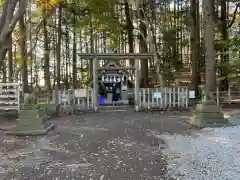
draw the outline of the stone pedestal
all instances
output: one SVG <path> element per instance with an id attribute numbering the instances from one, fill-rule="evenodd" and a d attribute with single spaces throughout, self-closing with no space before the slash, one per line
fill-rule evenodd
<path id="1" fill-rule="evenodd" d="M 29 106 L 24 106 L 22 110 L 21 109 L 19 113 L 19 117 L 17 120 L 16 128 L 11 131 L 4 132 L 7 134 L 12 135 L 41 135 L 46 134 L 46 133 L 54 128 L 54 125 L 52 124 L 47 123 L 48 117 L 45 112 L 45 110 L 40 108 L 36 105 L 27 105 Z"/>
<path id="2" fill-rule="evenodd" d="M 55 104 L 41 104 L 40 107 L 41 108 L 45 110 L 46 115 L 51 116 L 56 116 L 57 114 L 57 105 Z"/>
<path id="3" fill-rule="evenodd" d="M 220 107 L 219 107 L 213 102 L 204 102 L 201 104 L 197 104 L 196 107 L 195 111 L 192 118 L 190 119 L 189 123 L 194 126 L 201 128 L 208 127 L 218 127 L 223 126 L 228 124 L 228 120 L 226 119 L 224 119 L 224 115 Z"/>

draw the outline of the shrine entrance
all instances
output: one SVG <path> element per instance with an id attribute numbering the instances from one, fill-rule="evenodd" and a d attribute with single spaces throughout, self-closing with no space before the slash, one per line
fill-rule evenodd
<path id="1" fill-rule="evenodd" d="M 131 103 L 131 99 L 133 99 L 134 79 L 135 78 L 133 73 L 126 70 L 120 70 L 123 66 L 119 63 L 116 62 L 118 61 L 108 60 L 101 68 L 105 68 L 105 70 L 101 70 L 100 69 L 98 78 L 99 82 L 98 81 L 99 89 L 99 96 L 100 94 L 99 105 L 102 106 L 116 106 L 129 105 L 133 105 L 135 104 Z M 119 91 L 118 93 L 120 94 L 119 99 L 116 104 L 113 102 L 114 94 L 114 88 Z"/>
<path id="2" fill-rule="evenodd" d="M 120 89 L 120 94 L 119 101 L 115 104 L 116 106 L 127 105 L 132 105 L 135 109 L 135 111 L 139 111 L 139 105 L 140 101 L 139 100 L 140 96 L 139 92 L 140 74 L 140 59 L 147 60 L 154 57 L 152 53 L 126 53 L 122 54 L 110 53 L 105 54 L 93 53 L 82 53 L 78 55 L 84 59 L 92 60 L 93 68 L 92 66 L 93 72 L 92 80 L 93 92 L 93 106 L 95 112 L 99 111 L 99 106 L 112 106 L 114 102 L 113 99 L 113 92 L 116 87 Z M 119 63 L 119 60 L 124 60 L 129 61 L 127 60 L 134 59 L 134 67 L 130 66 L 124 67 Z M 105 62 L 103 66 L 100 66 L 100 60 L 104 60 Z M 99 93 L 104 87 L 105 94 Z"/>

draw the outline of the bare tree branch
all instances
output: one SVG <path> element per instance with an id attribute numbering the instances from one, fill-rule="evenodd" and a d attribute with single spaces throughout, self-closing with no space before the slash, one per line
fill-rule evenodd
<path id="1" fill-rule="evenodd" d="M 17 23 L 21 17 L 25 14 L 26 10 L 26 0 L 19 0 L 19 6 L 18 10 L 12 20 L 9 26 L 9 28 L 8 35 L 10 32 L 11 34 L 14 29 Z"/>
<path id="2" fill-rule="evenodd" d="M 231 27 L 235 21 L 236 20 L 236 16 L 238 11 L 238 8 L 240 8 L 240 3 L 238 4 L 237 4 L 234 11 L 232 20 L 230 22 L 227 27 L 227 29 L 231 28 Z"/>
<path id="3" fill-rule="evenodd" d="M 5 0 L 3 4 L 1 17 L 0 18 L 0 32 L 1 32 L 4 26 L 7 15 L 8 6 L 11 0 Z"/>

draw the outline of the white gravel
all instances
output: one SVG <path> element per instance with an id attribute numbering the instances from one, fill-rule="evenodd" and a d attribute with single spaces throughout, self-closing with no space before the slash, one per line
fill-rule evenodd
<path id="1" fill-rule="evenodd" d="M 207 128 L 202 130 L 198 133 L 190 136 L 176 135 L 164 135 L 160 136 L 167 142 L 167 148 L 164 152 L 164 154 L 169 156 L 169 161 L 168 170 L 169 176 L 175 179 L 184 180 L 240 180 L 240 126 L 234 126 L 236 127 L 218 128 Z"/>

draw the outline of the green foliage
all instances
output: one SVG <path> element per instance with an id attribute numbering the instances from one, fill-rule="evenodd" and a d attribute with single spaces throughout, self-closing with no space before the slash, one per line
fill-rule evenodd
<path id="1" fill-rule="evenodd" d="M 0 0 L 0 7 L 3 5 L 4 1 L 5 0 Z"/>
<path id="2" fill-rule="evenodd" d="M 177 34 L 181 31 L 181 28 L 169 28 L 162 31 L 162 53 L 158 55 L 161 60 L 161 67 L 164 79 L 166 83 L 169 83 L 174 80 L 174 72 L 179 71 L 182 67 L 181 51 L 183 47 L 187 45 L 188 43 L 187 39 L 183 39 L 183 37 L 181 37 L 177 38 Z M 179 42 L 180 38 L 181 38 L 182 44 L 180 48 Z"/>
<path id="3" fill-rule="evenodd" d="M 115 1 L 113 0 L 79 0 L 73 4 L 71 5 L 77 10 L 86 10 L 85 15 L 80 17 L 78 24 L 78 27 L 84 29 L 89 26 L 91 22 L 92 23 L 96 30 L 109 30 L 116 31 L 118 27 L 117 24 L 118 24 L 115 13 L 114 12 L 114 5 Z"/>
<path id="4" fill-rule="evenodd" d="M 219 65 L 219 68 L 222 69 L 226 70 L 229 74 L 229 78 L 234 85 L 234 83 L 239 84 L 240 82 L 240 56 L 239 52 L 240 48 L 240 38 L 238 37 L 234 37 L 230 39 L 226 44 L 229 48 L 229 62 L 228 62 L 224 64 Z M 226 78 L 227 77 L 219 77 L 218 80 L 222 80 Z"/>
<path id="5" fill-rule="evenodd" d="M 229 77 L 233 83 L 235 83 L 239 85 L 240 81 L 240 57 L 238 57 L 231 59 L 231 60 L 229 64 L 228 69 L 230 73 L 229 72 Z"/>
<path id="6" fill-rule="evenodd" d="M 120 23 L 115 11 L 116 1 L 117 0 L 76 0 L 71 3 L 70 2 L 69 7 L 75 10 L 75 12 L 82 12 L 82 14 L 78 16 L 77 21 L 74 25 L 76 29 L 76 32 L 82 31 L 84 34 L 82 35 L 88 35 L 89 37 L 90 29 L 92 29 L 94 33 L 100 32 L 104 32 L 109 42 L 107 44 L 111 46 L 112 47 L 116 47 L 116 43 L 119 35 L 122 30 Z M 71 17 L 67 19 L 72 19 L 73 15 L 69 13 L 72 17 Z"/>
<path id="7" fill-rule="evenodd" d="M 39 20 L 42 16 L 43 13 L 42 8 L 37 8 L 33 13 L 31 18 L 33 19 L 31 20 Z"/>
<path id="8" fill-rule="evenodd" d="M 231 38 L 229 42 L 229 46 L 232 47 L 230 49 L 234 51 L 239 51 L 240 49 L 240 37 L 235 37 Z"/>

